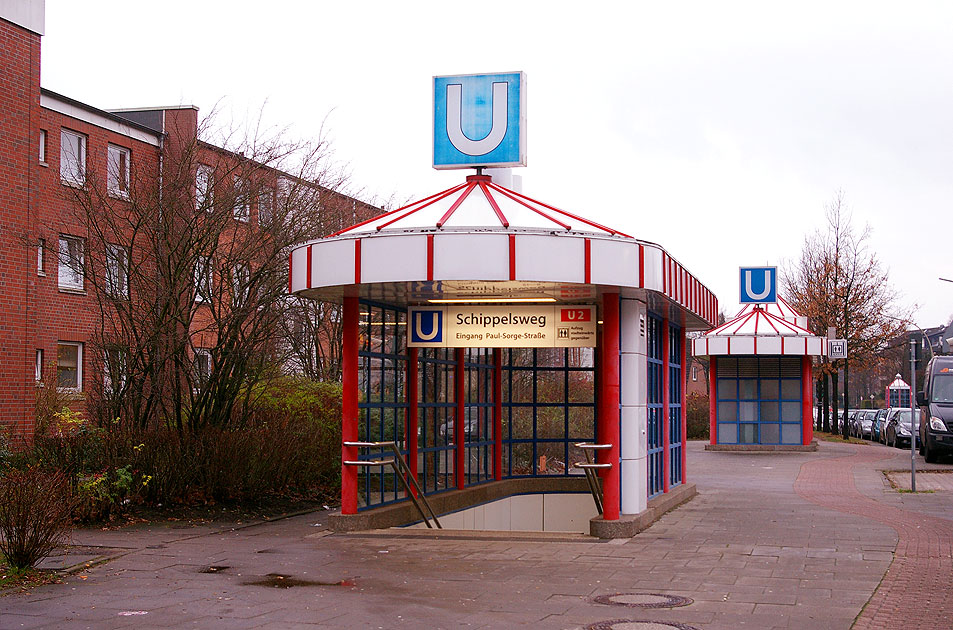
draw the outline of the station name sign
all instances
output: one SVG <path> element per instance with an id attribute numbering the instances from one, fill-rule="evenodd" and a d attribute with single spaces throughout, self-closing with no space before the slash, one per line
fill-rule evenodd
<path id="1" fill-rule="evenodd" d="M 591 305 L 499 306 L 457 305 L 444 306 L 410 307 L 408 311 L 409 328 L 408 335 L 408 347 L 594 347 L 596 343 L 596 307 Z"/>

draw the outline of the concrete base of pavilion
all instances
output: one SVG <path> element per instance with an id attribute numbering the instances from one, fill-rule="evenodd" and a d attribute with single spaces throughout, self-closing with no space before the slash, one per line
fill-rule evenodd
<path id="1" fill-rule="evenodd" d="M 721 444 L 715 445 L 709 444 L 705 445 L 705 451 L 738 452 L 813 452 L 818 450 L 818 442 L 814 439 L 809 445 L 773 445 L 751 444 Z"/>
<path id="2" fill-rule="evenodd" d="M 565 493 L 588 493 L 589 489 L 584 477 L 541 477 L 510 479 L 483 484 L 460 490 L 455 490 L 428 496 L 428 500 L 438 516 L 516 495 L 526 494 Z M 601 539 L 628 538 L 645 529 L 668 511 L 689 500 L 697 494 L 695 484 L 682 484 L 648 501 L 647 509 L 638 515 L 623 515 L 617 521 L 604 521 L 600 515 L 590 520 L 590 535 Z M 350 532 L 374 530 L 405 526 L 420 521 L 420 515 L 410 500 L 348 515 L 337 513 L 330 514 L 328 527 L 336 532 Z"/>
<path id="3" fill-rule="evenodd" d="M 645 511 L 634 515 L 621 515 L 618 520 L 606 521 L 600 516 L 590 519 L 590 535 L 603 539 L 629 538 L 646 529 L 664 514 L 695 497 L 697 493 L 695 484 L 689 483 L 671 488 L 668 493 L 661 494 L 649 500 Z"/>

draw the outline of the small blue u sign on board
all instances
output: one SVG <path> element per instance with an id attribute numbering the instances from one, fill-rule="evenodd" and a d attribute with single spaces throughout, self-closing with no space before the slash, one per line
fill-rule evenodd
<path id="1" fill-rule="evenodd" d="M 434 77 L 434 128 L 433 165 L 435 169 L 469 168 L 476 166 L 525 166 L 525 126 L 524 122 L 525 82 L 523 72 L 479 75 L 458 75 Z"/>
<path id="2" fill-rule="evenodd" d="M 410 318 L 411 322 L 410 339 L 411 344 L 443 344 L 443 309 L 416 309 L 410 311 Z"/>
<path id="3" fill-rule="evenodd" d="M 745 304 L 777 303 L 777 267 L 753 267 L 747 268 L 741 267 L 740 272 L 740 303 Z"/>

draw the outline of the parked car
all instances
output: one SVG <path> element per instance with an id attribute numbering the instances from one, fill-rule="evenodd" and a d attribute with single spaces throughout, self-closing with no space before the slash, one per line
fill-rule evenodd
<path id="1" fill-rule="evenodd" d="M 852 433 L 855 437 L 862 438 L 869 438 L 871 434 L 872 421 L 879 411 L 871 409 L 858 411 L 854 418 L 852 425 Z"/>
<path id="2" fill-rule="evenodd" d="M 880 432 L 885 423 L 886 416 L 888 415 L 889 409 L 885 408 L 878 410 L 873 419 L 870 432 L 869 439 L 880 442 Z"/>
<path id="3" fill-rule="evenodd" d="M 914 412 L 910 409 L 898 409 L 896 413 L 892 414 L 886 425 L 886 445 L 899 448 L 903 448 L 904 442 L 908 447 L 912 438 L 918 434 L 919 430 L 919 417 L 914 417 Z"/>
<path id="4" fill-rule="evenodd" d="M 907 408 L 894 407 L 887 409 L 887 414 L 883 422 L 880 427 L 878 441 L 884 444 L 888 444 L 886 430 L 887 430 L 887 426 L 895 415 Z"/>
<path id="5" fill-rule="evenodd" d="M 920 409 L 920 424 L 921 452 L 928 463 L 936 462 L 940 454 L 953 452 L 953 356 L 939 356 L 932 359 L 927 365 L 924 381 L 925 390 L 917 393 L 917 402 Z"/>

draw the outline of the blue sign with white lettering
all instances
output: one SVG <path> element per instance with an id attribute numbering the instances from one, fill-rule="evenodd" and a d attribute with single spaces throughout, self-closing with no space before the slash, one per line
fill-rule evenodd
<path id="1" fill-rule="evenodd" d="M 434 78 L 434 123 L 433 168 L 438 169 L 471 168 L 478 166 L 506 167 L 526 165 L 525 134 L 525 78 L 522 72 L 495 74 L 442 76 Z"/>
<path id="2" fill-rule="evenodd" d="M 443 322 L 444 309 L 410 309 L 409 315 L 411 326 L 410 337 L 411 343 L 418 344 L 442 344 L 444 327 Z"/>
<path id="3" fill-rule="evenodd" d="M 744 304 L 777 303 L 777 267 L 752 267 L 750 268 L 740 268 L 740 302 Z"/>

